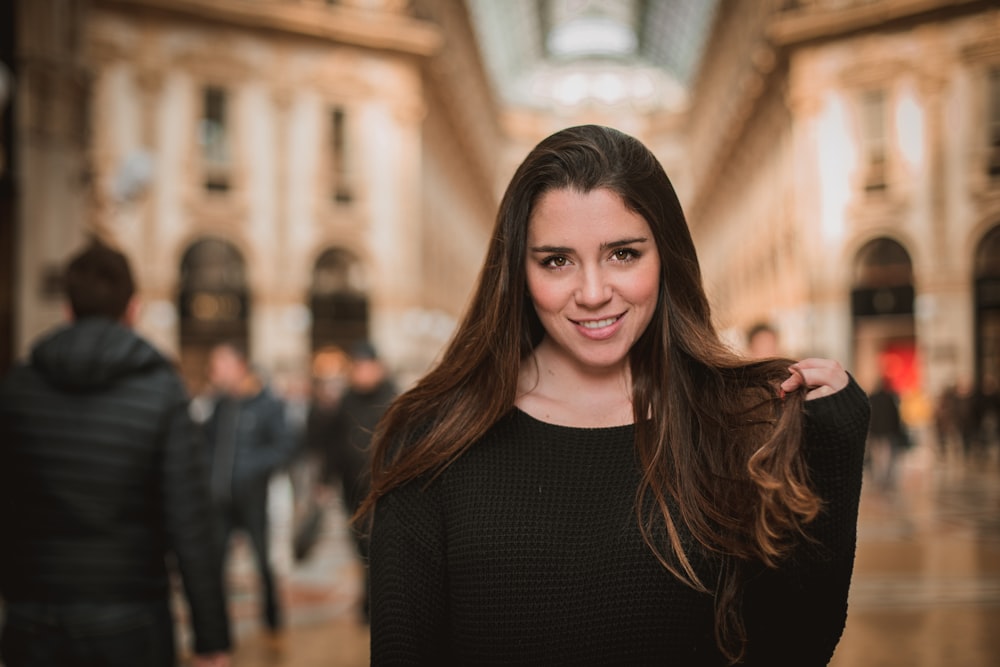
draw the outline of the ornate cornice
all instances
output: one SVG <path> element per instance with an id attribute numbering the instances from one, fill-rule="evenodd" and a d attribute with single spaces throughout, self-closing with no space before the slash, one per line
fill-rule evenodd
<path id="1" fill-rule="evenodd" d="M 218 22 L 226 25 L 284 33 L 295 36 L 318 38 L 373 49 L 390 51 L 414 56 L 427 57 L 437 53 L 442 43 L 442 37 L 437 27 L 429 23 L 415 19 L 397 11 L 371 11 L 348 6 L 270 1 L 247 2 L 243 0 L 96 0 L 95 6 L 111 9 L 143 10 L 199 20 Z"/>
<path id="2" fill-rule="evenodd" d="M 995 1 L 987 0 L 882 0 L 849 4 L 814 0 L 801 3 L 797 8 L 783 11 L 776 14 L 767 31 L 769 39 L 776 45 L 782 47 L 797 46 L 805 42 L 839 39 L 851 34 L 876 29 L 882 30 L 892 23 L 916 19 L 927 20 L 928 15 L 941 12 L 955 14 L 972 11 L 981 11 L 995 5 Z"/>

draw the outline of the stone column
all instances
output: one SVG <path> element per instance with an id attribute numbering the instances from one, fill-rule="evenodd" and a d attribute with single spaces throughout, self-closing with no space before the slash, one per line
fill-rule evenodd
<path id="1" fill-rule="evenodd" d="M 791 195 L 790 214 L 793 219 L 790 224 L 798 237 L 814 240 L 799 246 L 800 257 L 797 267 L 801 269 L 799 285 L 790 296 L 789 315 L 798 319 L 797 335 L 794 341 L 797 353 L 826 354 L 848 363 L 848 353 L 845 344 L 830 350 L 830 345 L 850 338 L 833 325 L 840 319 L 838 308 L 827 302 L 836 295 L 824 293 L 825 244 L 815 242 L 820 211 L 818 205 L 820 186 L 820 117 L 823 110 L 823 92 L 825 83 L 818 79 L 809 61 L 792 64 L 787 101 L 792 123 L 791 138 L 792 143 L 789 174 Z"/>
<path id="2" fill-rule="evenodd" d="M 267 252 L 268 262 L 273 268 L 269 273 L 272 278 L 267 286 L 255 292 L 255 301 L 252 315 L 255 335 L 251 336 L 255 359 L 269 370 L 278 374 L 308 372 L 309 330 L 308 312 L 303 303 L 305 289 L 301 278 L 310 274 L 302 267 L 305 251 L 293 236 L 290 204 L 290 157 L 292 150 L 291 134 L 293 91 L 285 86 L 279 85 L 271 90 L 270 98 L 273 145 L 270 151 L 274 161 L 272 175 L 273 201 L 271 245 L 261 251 Z"/>
<path id="3" fill-rule="evenodd" d="M 362 107 L 362 143 L 365 153 L 362 177 L 367 186 L 366 205 L 370 215 L 368 246 L 372 260 L 371 329 L 374 341 L 393 370 L 402 375 L 423 371 L 426 355 L 406 331 L 407 313 L 420 308 L 423 303 L 422 213 L 423 205 L 421 194 L 422 148 L 421 128 L 424 111 L 422 100 L 412 95 L 389 100 L 374 99 Z M 404 86 L 408 83 L 407 74 L 417 78 L 417 73 L 405 72 L 400 77 Z"/>
<path id="4" fill-rule="evenodd" d="M 132 193 L 132 203 L 138 208 L 137 217 L 140 224 L 139 240 L 140 244 L 135 250 L 139 255 L 136 259 L 140 261 L 152 261 L 155 267 L 157 255 L 155 208 L 152 203 L 155 198 L 158 178 L 155 169 L 158 145 L 158 127 L 159 113 L 162 97 L 164 74 L 159 68 L 147 65 L 137 69 L 135 73 L 135 86 L 139 95 L 139 145 L 133 149 L 125 159 L 132 159 L 136 169 L 148 168 L 148 178 L 136 184 L 139 189 Z"/>
<path id="5" fill-rule="evenodd" d="M 84 234 L 87 207 L 85 111 L 89 86 L 88 75 L 79 52 L 84 24 L 86 2 L 74 0 L 22 0 L 17 4 L 19 77 L 17 84 L 14 138 L 19 155 L 16 177 L 22 188 L 16 227 L 19 231 L 15 252 L 19 262 L 14 274 L 16 278 L 14 328 L 15 356 L 22 356 L 39 334 L 59 322 L 63 316 L 63 300 L 59 278 L 69 255 L 80 247 Z"/>
<path id="6" fill-rule="evenodd" d="M 962 377 L 971 380 L 973 372 L 973 337 L 972 287 L 968 274 L 968 258 L 959 257 L 959 249 L 955 247 L 956 235 L 948 233 L 954 226 L 948 199 L 948 164 L 946 149 L 948 140 L 944 109 L 947 78 L 936 74 L 924 74 L 919 87 L 925 113 L 925 138 L 926 182 L 917 186 L 928 191 L 930 221 L 925 270 L 921 270 L 914 280 L 919 290 L 915 306 L 915 323 L 920 355 L 924 389 L 929 398 L 936 397 L 944 387 Z"/>

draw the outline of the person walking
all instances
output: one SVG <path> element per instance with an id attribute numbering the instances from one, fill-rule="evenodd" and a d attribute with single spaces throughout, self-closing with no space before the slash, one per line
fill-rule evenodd
<path id="1" fill-rule="evenodd" d="M 712 323 L 693 242 L 672 184 L 653 154 L 636 139 L 612 128 L 590 125 L 561 130 L 538 144 L 516 171 L 502 199 L 481 275 L 468 310 L 438 364 L 390 407 L 375 431 L 371 491 L 360 511 L 371 518 L 371 660 L 373 665 L 632 664 L 814 666 L 827 664 L 843 632 L 855 547 L 868 402 L 855 380 L 834 360 L 746 359 L 721 340 Z"/>
<path id="2" fill-rule="evenodd" d="M 7 667 L 171 666 L 176 664 L 174 625 L 170 610 L 171 579 L 167 556 L 176 564 L 190 613 L 196 667 L 229 665 L 229 624 L 210 519 L 207 478 L 193 425 L 188 416 L 188 395 L 173 363 L 132 330 L 138 312 L 133 279 L 126 256 L 96 240 L 70 260 L 63 280 L 73 321 L 40 338 L 27 361 L 14 367 L 0 387 L 0 591 L 5 607 L 0 656 Z"/>
<path id="3" fill-rule="evenodd" d="M 888 378 L 882 377 L 876 388 L 869 396 L 871 411 L 869 434 L 867 446 L 873 480 L 878 488 L 883 491 L 890 491 L 895 488 L 899 454 L 905 449 L 905 426 L 900 415 L 900 397 L 893 389 Z"/>
<path id="4" fill-rule="evenodd" d="M 780 356 L 779 351 L 779 337 L 777 329 L 767 322 L 759 322 L 749 328 L 746 335 L 747 349 L 748 356 L 754 359 L 765 359 Z"/>
<path id="5" fill-rule="evenodd" d="M 324 451 L 322 473 L 323 486 L 327 489 L 339 483 L 343 505 L 347 513 L 353 516 L 369 492 L 370 481 L 371 437 L 381 417 L 399 393 L 371 342 L 363 341 L 354 345 L 350 351 L 349 384 L 333 415 L 315 435 Z M 369 619 L 368 536 L 362 531 L 353 529 L 351 533 L 365 573 L 360 604 L 361 619 L 366 624 Z"/>
<path id="6" fill-rule="evenodd" d="M 261 610 L 263 623 L 270 632 L 279 632 L 283 627 L 282 608 L 277 583 L 270 557 L 268 514 L 268 488 L 272 474 L 290 460 L 296 449 L 296 437 L 287 424 L 285 404 L 266 386 L 251 367 L 246 352 L 237 344 L 228 342 L 214 346 L 209 355 L 209 382 L 217 393 L 213 409 L 203 426 L 208 446 L 211 497 L 217 529 L 217 549 L 224 567 L 230 538 L 235 529 L 243 531 L 249 539 L 259 575 L 262 598 Z"/>

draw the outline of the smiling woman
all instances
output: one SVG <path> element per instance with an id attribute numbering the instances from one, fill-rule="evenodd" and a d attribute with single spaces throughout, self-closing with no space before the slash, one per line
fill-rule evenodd
<path id="1" fill-rule="evenodd" d="M 637 140 L 608 127 L 583 126 L 560 131 L 540 143 L 518 168 L 501 202 L 490 247 L 471 306 L 438 366 L 393 404 L 376 430 L 371 493 L 358 515 L 371 511 L 372 664 L 681 664 L 826 665 L 843 630 L 852 568 L 868 406 L 865 395 L 835 360 L 744 360 L 723 344 L 714 329 L 690 232 L 670 181 L 650 151 Z"/>
<path id="2" fill-rule="evenodd" d="M 605 383 L 606 376 L 628 379 L 628 353 L 647 327 L 655 311 L 659 290 L 660 264 L 650 229 L 643 217 L 628 209 L 617 193 L 603 188 L 584 193 L 573 189 L 555 189 L 540 196 L 528 223 L 529 256 L 526 265 L 526 281 L 534 310 L 547 334 L 524 364 L 517 406 L 525 411 L 558 423 L 601 426 L 632 423 L 632 403 L 622 382 Z M 559 399 L 580 386 L 581 380 L 593 385 L 584 413 L 563 412 L 579 406 Z M 611 389 L 608 396 L 601 388 Z"/>

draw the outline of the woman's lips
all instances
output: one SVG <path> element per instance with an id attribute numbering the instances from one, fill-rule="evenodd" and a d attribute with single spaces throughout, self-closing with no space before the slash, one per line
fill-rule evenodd
<path id="1" fill-rule="evenodd" d="M 602 340 L 613 336 L 619 328 L 625 313 L 617 315 L 603 318 L 583 320 L 572 320 L 578 330 L 586 337 L 593 340 Z"/>

